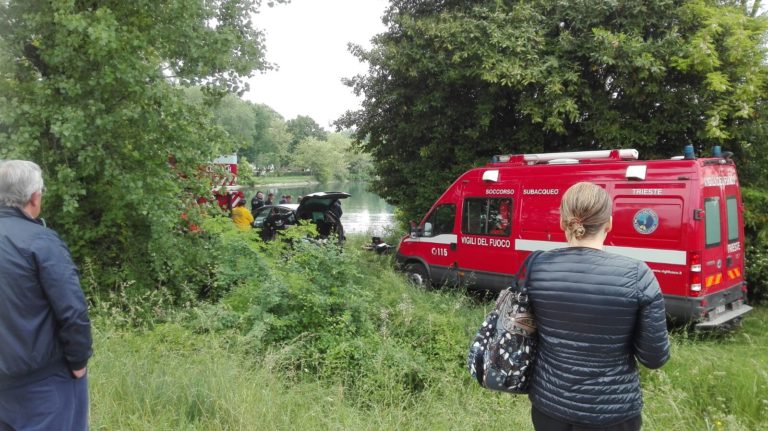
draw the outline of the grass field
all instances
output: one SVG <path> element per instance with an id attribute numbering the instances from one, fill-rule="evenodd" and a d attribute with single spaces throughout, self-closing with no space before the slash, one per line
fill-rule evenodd
<path id="1" fill-rule="evenodd" d="M 259 359 L 250 357 L 227 337 L 195 334 L 176 324 L 166 324 L 146 332 L 129 332 L 105 329 L 107 322 L 98 322 L 96 337 L 96 354 L 90 367 L 92 429 L 101 430 L 506 430 L 530 430 L 528 398 L 486 392 L 467 379 L 436 379 L 434 386 L 417 395 L 389 399 L 379 405 L 362 406 L 346 399 L 344 387 L 307 376 L 282 376 L 271 368 L 281 355 L 278 351 Z M 643 430 L 766 430 L 768 425 L 768 312 L 763 307 L 748 317 L 743 329 L 725 337 L 702 340 L 675 333 L 672 360 L 660 370 L 643 373 L 645 404 Z"/>
<path id="2" fill-rule="evenodd" d="M 344 300 L 350 309 L 361 306 L 353 301 L 371 301 L 374 305 L 365 309 L 374 325 L 368 335 L 331 338 L 322 355 L 305 343 L 314 334 L 303 334 L 290 341 L 260 344 L 255 341 L 264 327 L 253 310 L 264 299 L 242 302 L 260 287 L 247 285 L 223 298 L 220 303 L 181 310 L 157 323 L 138 328 L 115 324 L 114 316 L 94 312 L 95 353 L 89 368 L 91 395 L 91 423 L 94 430 L 341 430 L 531 430 L 527 397 L 487 392 L 472 382 L 462 366 L 470 336 L 490 305 L 459 292 L 444 290 L 423 291 L 406 284 L 387 259 L 360 252 L 350 246 L 340 257 L 356 270 L 350 277 L 361 290 Z M 699 334 L 683 330 L 672 331 L 672 358 L 661 370 L 641 370 L 646 407 L 643 412 L 644 430 L 737 431 L 768 430 L 768 308 L 757 308 L 745 318 L 742 328 L 723 334 Z M 298 267 L 283 268 L 299 283 L 308 280 Z M 301 296 L 302 300 L 326 306 L 330 296 Z M 310 327 L 318 327 L 317 332 L 345 330 L 337 324 L 321 330 L 322 323 L 309 320 Z M 334 291 L 336 285 L 317 280 L 324 291 Z M 274 312 L 265 319 L 284 324 Z M 308 319 L 314 309 L 305 308 Z M 345 319 L 354 320 L 356 316 L 345 314 Z M 299 292 L 312 290 L 304 286 Z"/>

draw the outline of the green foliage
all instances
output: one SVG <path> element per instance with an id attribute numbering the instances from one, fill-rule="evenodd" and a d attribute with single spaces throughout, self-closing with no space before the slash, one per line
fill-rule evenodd
<path id="1" fill-rule="evenodd" d="M 768 193 L 759 189 L 742 188 L 742 195 L 744 207 L 744 217 L 746 250 L 745 254 L 746 264 L 746 274 L 749 297 L 754 302 L 765 302 L 768 298 L 768 214 L 766 210 L 768 206 Z"/>
<path id="2" fill-rule="evenodd" d="M 685 144 L 694 144 L 700 152 L 718 143 L 736 154 L 739 160 L 766 153 L 765 115 L 766 73 L 765 38 L 768 20 L 750 13 L 745 3 L 703 1 L 677 2 L 669 0 L 637 1 L 489 1 L 395 0 L 384 17 L 389 30 L 375 38 L 371 51 L 352 45 L 352 53 L 370 65 L 368 74 L 347 80 L 355 93 L 365 97 L 361 110 L 347 113 L 338 125 L 354 130 L 359 145 L 371 153 L 375 162 L 374 190 L 404 212 L 406 219 L 421 216 L 460 172 L 487 161 L 494 154 L 605 148 L 637 148 L 645 158 L 676 156 Z M 746 184 L 763 180 L 757 168 L 747 170 L 741 180 Z"/>
<path id="3" fill-rule="evenodd" d="M 42 166 L 48 190 L 42 215 L 62 234 L 79 263 L 88 260 L 98 267 L 99 281 L 105 289 L 136 279 L 138 286 L 166 286 L 181 298 L 183 291 L 209 277 L 210 260 L 200 239 L 183 233 L 182 214 L 195 219 L 197 197 L 207 194 L 208 184 L 198 178 L 199 165 L 234 148 L 231 137 L 213 122 L 208 109 L 189 104 L 179 85 L 207 84 L 206 95 L 243 89 L 242 78 L 270 66 L 263 59 L 263 35 L 251 26 L 250 17 L 259 1 L 142 0 L 127 2 L 92 1 L 0 2 L 0 157 L 30 158 Z"/>
<path id="4" fill-rule="evenodd" d="M 237 180 L 238 184 L 243 185 L 247 185 L 255 183 L 254 167 L 248 160 L 246 157 L 238 157 L 238 171 Z"/>
<path id="5" fill-rule="evenodd" d="M 213 107 L 213 114 L 217 122 L 229 135 L 236 145 L 238 155 L 253 160 L 257 157 L 255 146 L 256 141 L 266 133 L 270 119 L 264 110 L 231 94 L 215 101 L 217 102 Z"/>
<path id="6" fill-rule="evenodd" d="M 217 125 L 226 131 L 229 139 L 239 156 L 253 162 L 257 168 L 263 168 L 269 165 L 279 167 L 286 156 L 291 137 L 287 130 L 287 126 L 281 115 L 266 105 L 252 103 L 241 99 L 234 95 L 230 94 L 220 97 L 208 97 L 200 87 L 194 87 L 186 90 L 187 100 L 211 112 Z M 250 184 L 249 182 L 239 181 L 243 184 Z"/>
<path id="7" fill-rule="evenodd" d="M 351 179 L 362 180 L 369 180 L 372 169 L 372 164 L 370 155 L 360 150 L 360 148 L 354 146 L 351 138 L 347 132 L 329 133 L 325 140 L 312 137 L 307 138 L 300 142 L 292 155 L 291 164 L 296 167 L 305 168 L 322 184 L 333 180 L 344 181 Z"/>
<path id="8" fill-rule="evenodd" d="M 92 429 L 295 429 L 297 423 L 308 429 L 414 430 L 421 429 L 532 429 L 527 397 L 487 392 L 470 379 L 463 364 L 470 339 L 491 304 L 478 302 L 457 291 L 426 291 L 410 287 L 384 256 L 357 251 L 364 238 L 350 238 L 344 250 L 305 243 L 292 248 L 289 243 L 260 243 L 245 232 L 234 230 L 223 220 L 211 221 L 211 228 L 227 239 L 232 255 L 221 263 L 240 282 L 224 293 L 221 301 L 177 310 L 175 315 L 160 316 L 162 323 L 131 330 L 121 324 L 109 310 L 97 308 L 94 314 L 97 352 L 89 366 L 92 397 Z M 768 309 L 758 308 L 744 318 L 744 327 L 719 336 L 673 330 L 671 361 L 660 370 L 640 369 L 644 395 L 643 430 L 750 430 L 766 428 L 768 381 Z"/>
<path id="9" fill-rule="evenodd" d="M 292 164 L 295 166 L 301 166 L 307 168 L 320 183 L 326 183 L 332 179 L 338 174 L 343 175 L 345 168 L 341 155 L 333 146 L 329 145 L 326 141 L 322 141 L 315 138 L 307 138 L 298 145 L 292 156 Z M 343 170 L 339 171 L 340 167 Z"/>
<path id="10" fill-rule="evenodd" d="M 440 369 L 447 375 L 460 374 L 463 366 L 466 331 L 469 315 L 458 319 L 453 315 L 456 309 L 466 305 L 466 299 L 458 292 L 439 294 L 404 290 L 409 288 L 400 275 L 392 272 L 390 261 L 349 244 L 344 249 L 332 242 L 319 243 L 311 239 L 314 233 L 309 226 L 287 229 L 282 240 L 263 244 L 254 233 L 238 231 L 224 218 L 207 220 L 204 225 L 206 232 L 219 237 L 227 246 L 216 270 L 218 284 L 212 287 L 208 297 L 222 299 L 190 310 L 184 320 L 189 328 L 199 333 L 238 333 L 244 350 L 251 354 L 264 355 L 277 348 L 281 353 L 275 367 L 299 380 L 318 376 L 343 384 L 350 395 L 364 405 L 373 405 L 408 395 L 417 395 L 435 383 L 430 370 Z M 391 370 L 385 375 L 380 374 L 382 369 Z"/>
<path id="11" fill-rule="evenodd" d="M 325 183 L 332 180 L 337 180 L 342 181 L 346 180 L 348 175 L 347 156 L 351 141 L 343 136 L 338 134 L 331 134 L 326 141 L 315 138 L 307 138 L 298 144 L 292 157 L 292 165 L 301 167 L 308 168 L 314 177 L 321 183 Z"/>
<path id="12" fill-rule="evenodd" d="M 289 143 L 289 153 L 293 153 L 299 144 L 307 138 L 314 138 L 323 141 L 327 139 L 327 133 L 315 120 L 308 116 L 299 115 L 295 118 L 287 121 L 286 124 L 288 132 L 291 134 L 292 138 Z"/>

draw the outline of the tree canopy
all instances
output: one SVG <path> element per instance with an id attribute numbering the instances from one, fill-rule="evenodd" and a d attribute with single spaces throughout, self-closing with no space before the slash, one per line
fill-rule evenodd
<path id="1" fill-rule="evenodd" d="M 322 140 L 314 136 L 307 137 L 300 142 L 292 156 L 291 162 L 294 166 L 308 169 L 319 182 L 324 183 L 334 180 L 341 181 L 352 179 L 363 180 L 369 178 L 371 164 L 369 155 L 361 152 L 354 146 L 352 140 L 347 132 L 327 134 L 327 139 Z"/>
<path id="2" fill-rule="evenodd" d="M 735 152 L 741 163 L 749 164 L 752 156 L 765 153 L 765 100 L 768 80 L 765 51 L 766 19 L 756 15 L 755 2 L 702 0 L 532 1 L 394 0 L 384 18 L 389 30 L 375 38 L 369 51 L 353 45 L 351 51 L 370 66 L 367 74 L 347 80 L 356 93 L 365 97 L 361 110 L 347 113 L 337 124 L 354 129 L 357 142 L 374 156 L 376 178 L 373 189 L 412 218 L 422 215 L 440 193 L 465 169 L 487 162 L 493 154 L 611 148 L 637 148 L 645 159 L 679 154 L 685 144 L 692 144 L 701 152 L 716 144 Z M 757 174 L 743 179 L 758 181 Z"/>
<path id="3" fill-rule="evenodd" d="M 254 103 L 242 99 L 233 94 L 228 94 L 223 97 L 210 98 L 206 96 L 200 87 L 192 87 L 186 90 L 187 99 L 201 108 L 210 110 L 217 125 L 221 127 L 232 141 L 238 155 L 259 167 L 270 165 L 279 166 L 282 160 L 287 159 L 288 146 L 292 137 L 287 129 L 287 125 L 282 116 L 267 105 Z"/>
<path id="4" fill-rule="evenodd" d="M 201 163 L 232 150 L 232 142 L 212 120 L 210 111 L 189 103 L 181 90 L 186 85 L 202 85 L 209 96 L 244 90 L 244 79 L 254 71 L 271 67 L 265 60 L 263 33 L 253 27 L 250 18 L 260 4 L 260 0 L 139 0 L 135 1 L 79 0 L 32 1 L 10 0 L 0 4 L 0 158 L 27 158 L 42 166 L 49 190 L 45 197 L 44 216 L 65 237 L 78 261 L 92 261 L 117 273 L 123 271 L 183 283 L 187 274 L 208 270 L 183 263 L 184 256 L 197 252 L 191 248 L 179 247 L 172 233 L 180 230 L 181 215 L 194 212 L 194 201 L 208 186 L 194 181 Z"/>
<path id="5" fill-rule="evenodd" d="M 287 130 L 293 136 L 289 144 L 289 153 L 293 154 L 300 143 L 306 139 L 312 137 L 322 141 L 327 140 L 327 133 L 315 120 L 308 116 L 300 115 L 295 118 L 287 121 Z"/>

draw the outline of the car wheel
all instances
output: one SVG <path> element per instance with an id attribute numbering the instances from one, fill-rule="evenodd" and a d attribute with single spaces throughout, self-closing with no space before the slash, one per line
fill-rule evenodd
<path id="1" fill-rule="evenodd" d="M 423 287 L 429 287 L 431 284 L 427 270 L 422 264 L 418 263 L 410 263 L 405 266 L 405 270 L 406 277 L 410 283 L 416 286 Z"/>

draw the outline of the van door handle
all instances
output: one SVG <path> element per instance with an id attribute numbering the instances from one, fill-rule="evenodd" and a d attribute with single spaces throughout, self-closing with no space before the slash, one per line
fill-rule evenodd
<path id="1" fill-rule="evenodd" d="M 455 251 L 457 247 L 457 243 L 450 243 L 450 249 L 453 251 Z"/>
<path id="2" fill-rule="evenodd" d="M 728 256 L 726 260 L 726 263 L 727 267 L 731 267 L 733 262 L 733 258 L 730 256 Z"/>

